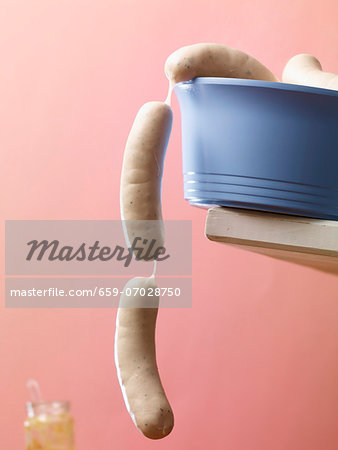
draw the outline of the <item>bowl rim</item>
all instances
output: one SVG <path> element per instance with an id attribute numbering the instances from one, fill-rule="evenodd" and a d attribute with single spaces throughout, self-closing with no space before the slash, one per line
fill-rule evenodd
<path id="1" fill-rule="evenodd" d="M 174 87 L 182 88 L 187 85 L 200 84 L 207 84 L 234 85 L 248 87 L 257 87 L 277 90 L 281 90 L 314 94 L 327 95 L 333 97 L 338 97 L 338 91 L 336 90 L 317 87 L 287 83 L 259 80 L 236 78 L 210 77 L 197 77 L 190 80 L 178 82 Z"/>

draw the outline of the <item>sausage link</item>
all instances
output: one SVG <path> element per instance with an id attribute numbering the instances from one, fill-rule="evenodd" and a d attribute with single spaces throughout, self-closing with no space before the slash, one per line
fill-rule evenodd
<path id="1" fill-rule="evenodd" d="M 338 75 L 327 72 L 323 72 L 320 62 L 313 56 L 309 54 L 299 54 L 294 56 L 288 61 L 283 70 L 282 79 L 284 83 L 298 84 L 329 89 L 338 90 Z"/>
<path id="2" fill-rule="evenodd" d="M 161 194 L 161 184 L 164 158 L 172 126 L 172 112 L 170 106 L 163 102 L 148 102 L 141 107 L 135 119 L 126 144 L 122 168 L 120 194 L 121 217 L 125 224 L 127 241 L 131 243 L 136 235 L 146 240 L 150 243 L 152 239 L 156 239 L 156 247 L 162 246 L 164 242 L 164 229 L 162 219 Z M 147 221 L 143 225 L 141 221 Z"/>
<path id="3" fill-rule="evenodd" d="M 138 429 L 147 437 L 153 439 L 159 439 L 168 435 L 174 427 L 174 418 L 171 407 L 165 394 L 160 378 L 156 361 L 155 344 L 155 331 L 159 300 L 158 296 L 148 294 L 153 293 L 156 286 L 154 277 L 146 278 L 132 278 L 125 286 L 120 302 L 117 318 L 115 340 L 115 362 L 122 391 L 127 409 Z M 146 295 L 127 295 L 129 287 L 132 293 L 134 288 L 145 290 Z"/>
<path id="4" fill-rule="evenodd" d="M 168 79 L 174 84 L 182 81 L 186 81 L 198 77 L 223 77 L 253 79 L 272 81 L 278 81 L 274 74 L 256 59 L 241 51 L 222 45 L 216 44 L 200 43 L 180 48 L 169 56 L 165 64 L 165 72 Z"/>

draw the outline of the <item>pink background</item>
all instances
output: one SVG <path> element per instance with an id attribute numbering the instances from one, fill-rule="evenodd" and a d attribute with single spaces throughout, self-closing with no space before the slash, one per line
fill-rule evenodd
<path id="1" fill-rule="evenodd" d="M 24 403 L 28 399 L 24 381 L 29 377 L 38 378 L 46 397 L 71 399 L 76 420 L 77 450 L 171 449 L 290 450 L 337 450 L 338 443 L 338 277 L 209 242 L 204 236 L 206 211 L 190 207 L 183 199 L 179 108 L 175 97 L 173 101 L 174 123 L 166 158 L 163 186 L 163 207 L 165 219 L 193 219 L 193 308 L 185 310 L 161 310 L 157 329 L 158 361 L 164 384 L 175 413 L 176 426 L 169 438 L 155 442 L 145 439 L 134 427 L 124 407 L 113 363 L 113 335 L 116 310 L 0 310 L 0 449 L 23 450 Z M 1 230 L 4 237 L 4 219 L 119 219 L 119 178 L 124 145 L 135 114 L 144 101 L 165 99 L 168 85 L 163 70 L 166 56 L 181 46 L 199 42 L 223 43 L 251 54 L 265 64 L 279 77 L 286 61 L 296 53 L 312 53 L 320 60 L 325 71 L 338 72 L 337 49 L 337 0 L 234 1 L 214 0 L 141 0 L 82 1 L 68 0 L 0 0 L 0 70 Z M 1 273 L 4 273 L 2 238 Z"/>

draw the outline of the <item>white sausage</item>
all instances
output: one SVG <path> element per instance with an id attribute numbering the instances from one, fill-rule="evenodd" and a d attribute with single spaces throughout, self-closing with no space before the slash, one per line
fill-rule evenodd
<path id="1" fill-rule="evenodd" d="M 154 276 L 147 278 L 134 278 L 128 282 L 121 297 L 116 323 L 115 342 L 115 361 L 119 380 L 126 406 L 137 428 L 148 438 L 159 439 L 169 434 L 174 426 L 174 416 L 162 386 L 157 367 L 155 348 L 155 331 L 159 297 L 146 295 L 128 296 L 128 289 L 137 289 L 154 290 L 156 286 Z M 172 124 L 172 111 L 168 104 L 161 102 L 149 102 L 142 106 L 136 117 L 127 141 L 122 168 L 120 197 L 121 215 L 125 228 L 125 237 L 129 247 L 135 236 L 150 241 L 156 239 L 156 247 L 164 245 L 164 231 L 161 206 L 161 184 L 164 158 Z M 152 303 L 145 305 L 145 300 Z"/>
<path id="2" fill-rule="evenodd" d="M 164 391 L 159 375 L 156 361 L 155 344 L 155 331 L 159 300 L 158 296 L 145 295 L 127 296 L 128 288 L 133 292 L 134 288 L 145 290 L 146 294 L 154 293 L 156 286 L 155 280 L 153 276 L 149 278 L 133 278 L 127 283 L 121 296 L 116 324 L 115 345 L 115 362 L 122 391 L 127 409 L 138 429 L 147 437 L 153 439 L 159 439 L 168 435 L 174 427 L 174 417 L 171 408 Z"/>
<path id="3" fill-rule="evenodd" d="M 121 207 L 121 218 L 125 221 L 127 242 L 130 244 L 136 236 L 144 238 L 150 243 L 152 239 L 156 239 L 156 248 L 164 245 L 164 229 L 162 219 L 161 196 L 161 182 L 163 170 L 163 163 L 172 125 L 172 112 L 170 106 L 163 102 L 149 102 L 142 106 L 135 119 L 126 144 L 121 177 L 120 201 Z M 148 221 L 143 223 L 133 221 Z"/>
<path id="4" fill-rule="evenodd" d="M 282 78 L 284 83 L 298 84 L 329 89 L 338 90 L 338 75 L 327 72 L 323 72 L 320 62 L 314 56 L 307 54 L 299 54 L 292 57 L 287 63 L 283 71 Z"/>
<path id="5" fill-rule="evenodd" d="M 270 81 L 278 81 L 274 74 L 256 59 L 241 51 L 219 44 L 200 43 L 180 48 L 169 56 L 165 64 L 165 72 L 168 79 L 174 84 L 182 81 L 186 81 L 198 77 L 224 77 L 254 79 Z"/>

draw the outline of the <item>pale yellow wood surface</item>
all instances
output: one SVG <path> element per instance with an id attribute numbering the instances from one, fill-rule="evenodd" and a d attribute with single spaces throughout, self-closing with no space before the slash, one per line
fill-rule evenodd
<path id="1" fill-rule="evenodd" d="M 338 274 L 338 221 L 315 219 L 290 215 L 227 207 L 216 207 L 209 209 L 206 222 L 205 233 L 208 239 L 218 242 L 238 247 L 268 256 L 311 267 L 331 273 Z"/>

